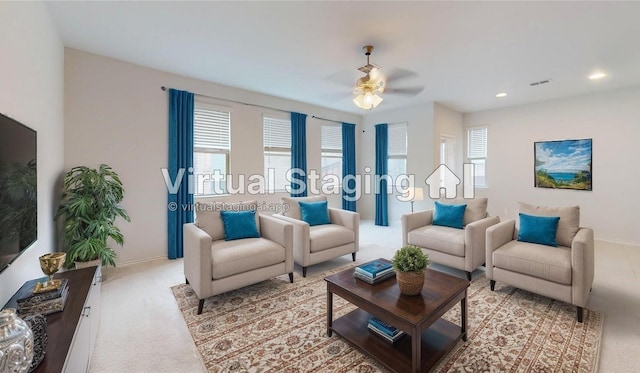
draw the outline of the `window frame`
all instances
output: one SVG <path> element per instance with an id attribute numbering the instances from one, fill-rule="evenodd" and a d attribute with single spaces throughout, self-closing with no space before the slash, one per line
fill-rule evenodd
<path id="1" fill-rule="evenodd" d="M 230 172 L 229 168 L 230 164 L 231 148 L 231 125 L 233 113 L 231 108 L 229 107 L 212 102 L 201 96 L 195 96 L 194 103 L 194 141 L 193 146 L 194 164 L 193 164 L 196 183 L 194 194 L 194 198 L 205 198 L 215 196 L 221 196 L 228 195 L 227 182 L 227 177 Z M 197 129 L 198 125 L 196 119 L 198 110 L 204 110 L 222 112 L 228 115 L 227 129 L 228 133 L 227 138 L 227 147 L 211 148 L 197 146 Z M 199 193 L 199 182 L 195 158 L 197 153 L 222 154 L 225 156 L 225 168 L 223 171 L 223 189 L 222 193 L 206 193 L 208 192 Z"/>
<path id="2" fill-rule="evenodd" d="M 265 181 L 265 191 L 268 193 L 274 193 L 287 192 L 287 175 L 289 174 L 291 167 L 291 118 L 284 113 L 264 112 L 262 116 L 263 152 L 263 170 Z M 267 146 L 266 141 L 266 127 L 267 119 L 275 121 L 286 121 L 288 130 L 288 147 L 282 146 Z M 285 181 L 283 188 L 276 188 L 277 184 L 275 178 L 273 181 L 273 188 L 270 180 L 269 179 L 269 174 L 267 164 L 267 160 L 269 156 L 288 156 L 289 160 L 289 165 L 284 175 Z M 275 170 L 276 168 L 271 167 Z"/>
<path id="3" fill-rule="evenodd" d="M 467 127 L 466 136 L 467 134 L 467 143 L 466 141 L 467 149 L 467 159 L 469 163 L 474 164 L 474 187 L 479 188 L 488 188 L 487 175 L 488 144 L 488 126 L 486 125 Z M 478 183 L 477 163 L 484 163 L 484 181 L 483 185 Z M 483 131 L 482 140 L 480 144 L 471 144 L 477 136 L 471 134 L 476 131 Z M 477 148 L 481 148 L 479 153 L 474 152 Z"/>
<path id="4" fill-rule="evenodd" d="M 322 184 L 320 188 L 324 188 L 324 182 L 322 182 L 327 174 L 324 173 L 323 166 L 325 159 L 333 159 L 340 160 L 340 172 L 337 176 L 339 181 L 337 186 L 332 184 L 334 188 L 341 189 L 342 187 L 343 171 L 342 167 L 343 153 L 343 148 L 344 144 L 342 136 L 342 125 L 335 123 L 323 123 L 321 126 L 321 153 L 320 176 Z M 325 128 L 331 128 L 336 130 L 339 140 L 333 139 L 333 144 L 339 144 L 339 148 L 330 144 L 325 144 L 324 140 L 328 138 L 325 135 Z"/>
<path id="5" fill-rule="evenodd" d="M 387 173 L 391 179 L 391 186 L 396 186 L 396 182 L 399 175 L 407 175 L 408 136 L 408 122 L 401 122 L 399 123 L 388 124 L 388 136 L 387 134 L 388 142 L 387 149 L 388 153 L 387 158 Z M 391 137 L 392 129 L 404 128 L 404 135 L 405 141 L 403 154 L 392 154 L 391 149 L 393 142 Z M 391 175 L 389 172 L 389 160 L 396 159 L 403 160 L 404 164 L 403 166 L 404 170 L 402 173 L 395 175 Z"/>

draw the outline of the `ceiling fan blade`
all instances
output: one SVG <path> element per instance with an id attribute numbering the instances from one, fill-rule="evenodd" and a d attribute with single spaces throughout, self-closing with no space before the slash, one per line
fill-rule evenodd
<path id="1" fill-rule="evenodd" d="M 325 77 L 324 79 L 330 82 L 346 87 L 353 87 L 354 83 L 361 75 L 353 70 L 342 70 L 344 71 L 337 72 Z"/>
<path id="2" fill-rule="evenodd" d="M 398 81 L 409 78 L 414 78 L 419 76 L 419 74 L 413 71 L 405 69 L 399 68 L 394 68 L 387 74 L 386 81 L 389 82 Z"/>
<path id="3" fill-rule="evenodd" d="M 413 96 L 417 95 L 423 91 L 425 87 L 423 86 L 419 87 L 417 86 L 415 87 L 397 88 L 385 89 L 384 93 L 387 94 L 393 94 L 402 95 Z"/>

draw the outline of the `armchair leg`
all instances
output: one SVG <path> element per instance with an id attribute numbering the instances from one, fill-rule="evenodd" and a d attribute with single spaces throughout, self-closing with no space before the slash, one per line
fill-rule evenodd
<path id="1" fill-rule="evenodd" d="M 188 286 L 189 282 L 188 278 L 185 277 L 185 281 Z"/>
<path id="2" fill-rule="evenodd" d="M 490 290 L 493 291 L 495 290 L 495 285 L 496 281 L 492 280 L 490 280 Z"/>
<path id="3" fill-rule="evenodd" d="M 293 277 L 293 273 L 289 273 L 289 277 L 290 283 L 293 283 L 294 281 Z"/>
<path id="4" fill-rule="evenodd" d="M 200 299 L 199 302 L 198 306 L 197 315 L 200 315 L 202 312 L 204 303 L 204 299 Z"/>
<path id="5" fill-rule="evenodd" d="M 472 277 L 472 273 L 467 271 L 466 272 L 466 276 L 468 281 L 471 281 Z"/>
<path id="6" fill-rule="evenodd" d="M 302 267 L 303 274 L 303 278 L 306 278 L 307 268 L 308 267 Z"/>
<path id="7" fill-rule="evenodd" d="M 577 321 L 581 323 L 583 322 L 583 307 L 577 306 Z"/>
<path id="8" fill-rule="evenodd" d="M 355 263 L 356 259 L 356 253 L 354 253 L 356 252 L 352 253 L 352 259 Z"/>

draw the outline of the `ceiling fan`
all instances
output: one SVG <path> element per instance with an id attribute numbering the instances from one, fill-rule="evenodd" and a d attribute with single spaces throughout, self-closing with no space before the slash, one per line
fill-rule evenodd
<path id="1" fill-rule="evenodd" d="M 386 83 L 395 80 L 408 77 L 417 74 L 411 71 L 398 69 L 395 73 L 386 77 L 381 73 L 381 67 L 370 62 L 370 55 L 374 48 L 371 44 L 363 47 L 367 60 L 367 64 L 357 69 L 366 75 L 357 80 L 353 92 L 354 96 L 353 101 L 356 106 L 363 109 L 372 109 L 378 106 L 383 100 L 381 95 L 386 89 L 388 93 L 408 95 L 414 96 L 420 93 L 425 87 L 416 87 L 392 89 L 391 90 L 386 87 Z"/>

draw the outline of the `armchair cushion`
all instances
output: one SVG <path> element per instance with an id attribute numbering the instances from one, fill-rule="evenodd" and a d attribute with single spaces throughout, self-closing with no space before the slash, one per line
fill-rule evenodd
<path id="1" fill-rule="evenodd" d="M 519 214 L 520 227 L 517 240 L 519 241 L 533 243 L 550 246 L 557 247 L 556 235 L 559 217 L 555 217 L 537 216 L 520 213 Z"/>
<path id="2" fill-rule="evenodd" d="M 465 231 L 460 229 L 430 225 L 420 227 L 408 232 L 408 243 L 414 245 L 425 248 L 436 248 L 440 251 L 448 254 L 463 257 L 465 256 Z"/>
<path id="3" fill-rule="evenodd" d="M 433 220 L 433 225 L 445 226 L 448 227 L 462 229 L 463 227 L 463 221 L 464 215 L 466 208 L 467 204 L 454 205 L 442 204 L 435 200 L 435 210 Z"/>
<path id="4" fill-rule="evenodd" d="M 301 210 L 298 201 L 308 202 L 327 201 L 326 196 L 310 196 L 308 197 L 282 197 L 283 204 L 287 205 L 289 209 L 283 209 L 283 215 L 287 217 L 293 218 L 298 220 L 302 220 Z"/>
<path id="5" fill-rule="evenodd" d="M 214 241 L 211 246 L 212 268 L 212 279 L 215 280 L 237 274 L 244 273 L 256 269 L 280 263 L 285 261 L 286 253 L 285 248 L 277 243 L 263 238 L 250 238 L 246 239 L 229 241 Z"/>
<path id="6" fill-rule="evenodd" d="M 463 225 L 465 226 L 471 223 L 485 218 L 488 216 L 487 209 L 488 202 L 488 198 L 478 198 L 470 199 L 458 198 L 453 199 L 442 199 L 438 202 L 445 204 L 467 204 L 464 214 Z"/>
<path id="7" fill-rule="evenodd" d="M 531 215 L 544 216 L 555 216 L 560 217 L 556 234 L 556 243 L 561 246 L 571 247 L 571 243 L 580 228 L 579 223 L 580 210 L 579 206 L 557 207 L 535 206 L 520 202 L 519 205 L 519 212 Z"/>
<path id="8" fill-rule="evenodd" d="M 522 242 L 513 240 L 509 242 L 492 252 L 492 265 L 498 268 L 546 280 L 565 285 L 572 285 L 572 279 L 571 248 L 560 246 L 556 248 L 548 246 Z"/>
<path id="9" fill-rule="evenodd" d="M 213 241 L 225 239 L 225 234 L 224 225 L 220 213 L 222 211 L 241 211 L 256 210 L 257 201 L 247 201 L 243 202 L 235 202 L 231 203 L 227 202 L 196 202 L 195 206 L 196 210 L 195 225 L 207 233 Z M 260 232 L 260 227 L 258 218 L 259 214 L 255 214 L 257 231 Z"/>
<path id="10" fill-rule="evenodd" d="M 309 202 L 299 201 L 299 208 L 300 206 L 302 220 L 306 222 L 311 226 L 321 225 L 326 224 L 331 224 L 328 211 L 328 205 L 327 201 L 323 201 Z"/>
<path id="11" fill-rule="evenodd" d="M 250 210 L 248 211 L 221 211 L 220 214 L 223 222 L 225 239 L 227 241 L 248 238 L 259 238 L 260 236 L 256 225 L 255 210 Z"/>
<path id="12" fill-rule="evenodd" d="M 321 225 L 312 226 L 309 228 L 310 252 L 313 253 L 336 247 L 354 242 L 355 238 L 355 234 L 354 231 L 340 225 L 334 224 L 325 224 Z"/>

